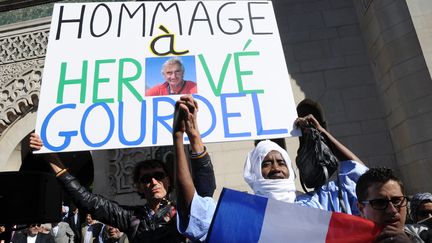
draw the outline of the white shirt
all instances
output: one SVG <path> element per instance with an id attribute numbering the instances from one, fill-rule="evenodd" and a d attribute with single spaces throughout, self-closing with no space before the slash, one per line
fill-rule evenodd
<path id="1" fill-rule="evenodd" d="M 89 227 L 88 227 L 84 237 L 83 243 L 91 243 L 92 233 L 92 228 L 90 224 Z"/>
<path id="2" fill-rule="evenodd" d="M 56 227 L 55 225 L 52 229 L 54 237 L 57 236 L 59 228 L 58 224 Z"/>
<path id="3" fill-rule="evenodd" d="M 36 241 L 37 235 L 33 236 L 27 236 L 27 243 L 35 243 Z"/>

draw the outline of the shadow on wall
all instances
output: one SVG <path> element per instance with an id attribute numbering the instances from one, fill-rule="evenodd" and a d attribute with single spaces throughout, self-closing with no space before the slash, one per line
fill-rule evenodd
<path id="1" fill-rule="evenodd" d="M 396 165 L 394 152 L 386 122 L 384 109 L 381 99 L 378 94 L 377 86 L 360 29 L 356 12 L 352 1 L 330 1 L 274 0 L 273 3 L 288 69 L 291 75 L 293 92 L 296 104 L 306 98 L 316 101 L 321 105 L 324 111 L 328 127 L 332 134 L 352 150 L 369 165 L 386 166 L 395 169 Z"/>

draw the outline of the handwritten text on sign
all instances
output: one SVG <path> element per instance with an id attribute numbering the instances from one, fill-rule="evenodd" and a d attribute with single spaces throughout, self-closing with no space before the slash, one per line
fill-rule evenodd
<path id="1" fill-rule="evenodd" d="M 161 71 L 163 62 L 175 56 L 184 64 L 184 79 L 196 83 L 197 93 L 193 95 L 199 104 L 199 126 L 205 142 L 218 142 L 282 137 L 298 135 L 298 131 L 292 129 L 296 114 L 289 78 L 271 1 L 209 2 L 186 1 L 182 2 L 135 2 L 56 4 L 53 13 L 36 128 L 44 143 L 44 151 L 66 151 L 164 145 L 171 144 L 172 121 L 175 102 L 180 95 L 145 96 L 146 90 L 165 81 Z"/>

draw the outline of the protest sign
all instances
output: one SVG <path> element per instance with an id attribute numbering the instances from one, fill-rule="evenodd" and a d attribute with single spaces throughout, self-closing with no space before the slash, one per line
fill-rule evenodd
<path id="1" fill-rule="evenodd" d="M 300 133 L 292 126 L 296 116 L 294 101 L 281 43 L 271 1 L 243 1 L 235 2 L 215 1 L 147 2 L 75 3 L 59 3 L 54 5 L 37 118 L 36 132 L 40 134 L 45 146 L 40 152 L 88 150 L 167 145 L 172 144 L 172 121 L 175 102 L 181 95 L 146 96 L 146 92 L 152 87 L 165 82 L 161 72 L 163 63 L 174 56 L 184 63 L 184 79 L 195 83 L 197 92 L 193 94 L 199 105 L 198 121 L 204 142 L 220 142 L 296 136 Z"/>

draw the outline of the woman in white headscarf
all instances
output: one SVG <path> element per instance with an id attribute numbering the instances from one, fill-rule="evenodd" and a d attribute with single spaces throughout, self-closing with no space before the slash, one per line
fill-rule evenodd
<path id="1" fill-rule="evenodd" d="M 199 195 L 195 187 L 200 186 L 195 184 L 190 173 L 190 165 L 185 152 L 183 143 L 184 137 L 184 132 L 191 139 L 197 140 L 200 145 L 198 151 L 205 150 L 194 158 L 205 155 L 209 156 L 202 143 L 200 135 L 198 130 L 196 118 L 198 108 L 196 102 L 192 96 L 182 96 L 176 104 L 175 108 L 173 128 L 173 143 L 175 148 L 178 188 L 177 192 L 180 199 L 178 202 L 178 231 L 193 241 L 205 241 L 216 206 L 213 198 Z M 295 198 L 295 187 L 294 183 L 295 175 L 291 165 L 291 162 L 286 151 L 276 144 L 270 141 L 261 141 L 254 150 L 249 153 L 246 162 L 244 177 L 256 194 L 284 201 L 293 202 Z M 210 159 L 206 164 L 212 167 Z M 195 170 L 202 165 L 196 165 Z M 196 163 L 196 161 L 192 161 L 191 164 Z"/>
<path id="2" fill-rule="evenodd" d="M 295 179 L 295 174 L 288 154 L 285 150 L 275 143 L 269 140 L 265 140 L 258 143 L 256 147 L 249 153 L 246 159 L 244 169 L 244 178 L 256 195 L 259 195 L 278 200 L 289 202 L 294 202 L 296 196 Z"/>

